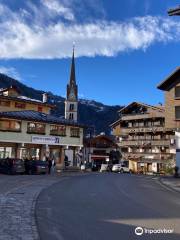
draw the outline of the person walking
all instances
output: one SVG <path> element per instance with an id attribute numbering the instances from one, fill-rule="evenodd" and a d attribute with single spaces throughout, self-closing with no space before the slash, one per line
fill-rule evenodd
<path id="1" fill-rule="evenodd" d="M 53 174 L 55 172 L 55 168 L 56 164 L 54 157 L 53 156 L 52 162 L 52 166 Z"/>
<path id="2" fill-rule="evenodd" d="M 50 174 L 51 173 L 52 161 L 50 158 L 48 161 L 48 174 Z"/>

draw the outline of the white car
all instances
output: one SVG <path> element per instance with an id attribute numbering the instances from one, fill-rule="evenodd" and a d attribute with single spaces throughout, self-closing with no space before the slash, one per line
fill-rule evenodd
<path id="1" fill-rule="evenodd" d="M 114 166 L 113 164 L 112 171 L 112 172 L 116 172 L 127 173 L 131 173 L 131 171 L 128 167 L 123 164 L 115 164 Z"/>
<path id="2" fill-rule="evenodd" d="M 108 169 L 108 164 L 101 164 L 100 172 L 106 172 Z"/>

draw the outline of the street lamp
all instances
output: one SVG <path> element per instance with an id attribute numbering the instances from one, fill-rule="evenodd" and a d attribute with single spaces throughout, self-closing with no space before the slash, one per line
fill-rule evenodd
<path id="1" fill-rule="evenodd" d="M 168 11 L 168 15 L 171 16 L 180 16 L 180 6 L 177 7 L 172 9 L 169 9 Z"/>

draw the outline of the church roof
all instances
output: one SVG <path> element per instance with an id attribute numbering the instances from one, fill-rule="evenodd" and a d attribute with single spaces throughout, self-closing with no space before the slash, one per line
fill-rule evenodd
<path id="1" fill-rule="evenodd" d="M 73 51 L 72 60 L 71 67 L 70 78 L 69 85 L 75 85 L 76 83 L 75 68 L 75 64 L 74 53 L 74 49 L 73 47 Z"/>

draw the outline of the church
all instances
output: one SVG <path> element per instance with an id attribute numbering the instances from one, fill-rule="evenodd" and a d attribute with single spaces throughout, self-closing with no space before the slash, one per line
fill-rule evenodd
<path id="1" fill-rule="evenodd" d="M 56 117 L 51 114 L 51 110 L 55 108 L 54 104 L 48 102 L 48 97 L 46 93 L 43 93 L 42 100 L 32 99 L 21 94 L 21 91 L 14 86 L 10 86 L 7 88 L 0 89 L 0 160 L 7 157 L 11 158 L 32 159 L 42 160 L 48 157 L 54 159 L 56 163 L 57 169 L 63 169 L 65 156 L 70 166 L 78 166 L 80 160 L 78 159 L 79 153 L 83 145 L 83 138 L 84 126 L 78 123 L 78 87 L 76 83 L 75 68 L 75 63 L 74 48 L 71 62 L 70 77 L 67 87 L 67 94 L 65 102 L 65 117 Z M 4 75 L 0 77 L 0 82 L 2 77 L 9 77 Z"/>

